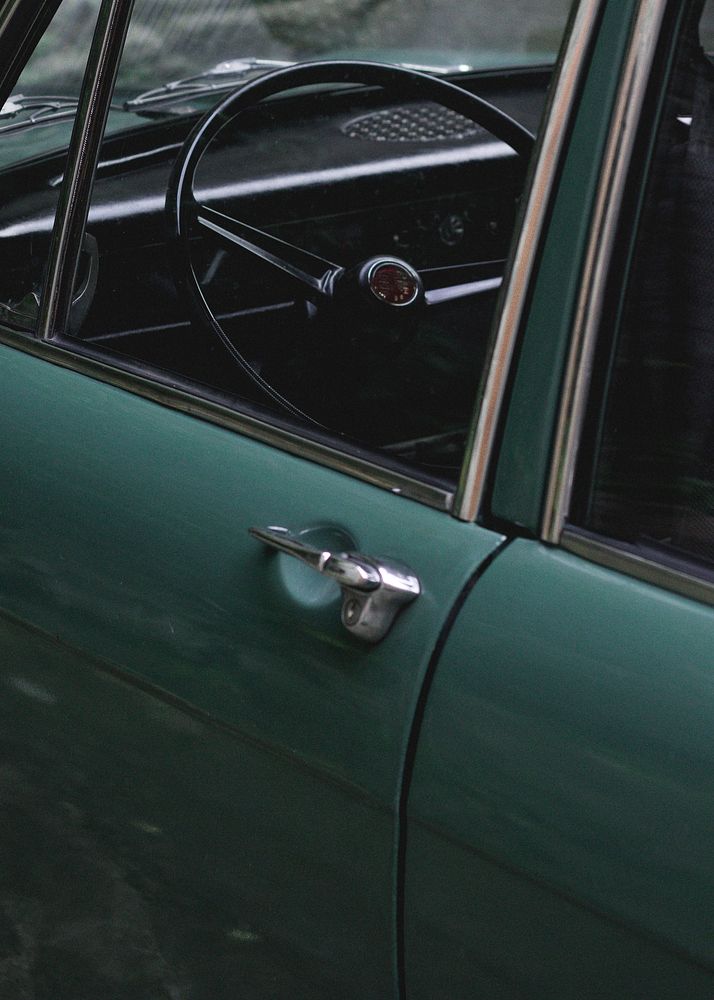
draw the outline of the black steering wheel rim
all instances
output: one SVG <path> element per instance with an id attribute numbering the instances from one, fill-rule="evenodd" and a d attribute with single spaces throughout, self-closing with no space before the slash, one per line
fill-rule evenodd
<path id="1" fill-rule="evenodd" d="M 240 115 L 269 97 L 298 88 L 323 84 L 353 84 L 398 89 L 400 99 L 434 101 L 487 129 L 495 138 L 507 144 L 521 157 L 529 158 L 535 139 L 527 129 L 489 102 L 452 83 L 409 68 L 364 61 L 330 61 L 326 60 L 282 68 L 242 84 L 199 121 L 184 143 L 173 166 L 167 190 L 166 209 L 173 241 L 176 248 L 179 272 L 184 280 L 196 317 L 211 329 L 237 364 L 272 401 L 293 415 L 313 423 L 319 423 L 295 405 L 259 374 L 226 334 L 206 298 L 194 269 L 189 245 L 192 226 L 201 208 L 194 195 L 194 180 L 198 165 L 207 148 L 220 132 Z"/>

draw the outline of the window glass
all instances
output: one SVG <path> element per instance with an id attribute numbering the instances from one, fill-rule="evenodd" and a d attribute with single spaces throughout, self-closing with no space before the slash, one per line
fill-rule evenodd
<path id="1" fill-rule="evenodd" d="M 351 0 L 137 0 L 121 61 L 87 224 L 90 283 L 68 331 L 75 346 L 219 402 L 381 457 L 451 484 L 458 473 L 529 156 L 518 155 L 482 126 L 477 105 L 459 112 L 440 106 L 438 80 L 453 80 L 534 131 L 538 125 L 570 1 Z M 339 76 L 307 79 L 301 89 L 248 108 L 205 143 L 180 220 L 168 194 L 178 185 L 188 136 L 219 100 L 273 68 L 348 57 L 422 69 L 438 82 L 418 97 L 398 78 L 381 90 L 355 77 L 346 87 Z M 24 185 L 31 217 L 13 208 L 5 233 L 37 239 L 49 228 L 63 159 L 55 151 L 67 137 L 50 127 L 36 132 L 44 157 L 38 182 Z M 45 38 L 31 77 L 38 90 L 75 93 L 81 79 L 83 36 L 66 27 Z M 78 26 L 95 15 L 98 0 L 64 0 Z M 196 206 L 228 218 L 229 223 L 205 222 Z M 15 281 L 22 292 L 30 279 L 25 272 Z"/>
<path id="2" fill-rule="evenodd" d="M 558 49 L 571 0 L 439 0 L 264 0 L 137 0 L 117 86 L 120 95 L 134 95 L 137 89 L 157 86 L 173 78 L 195 74 L 228 59 L 255 57 L 266 59 L 297 60 L 338 57 L 388 59 L 451 66 L 465 65 L 484 68 L 552 63 Z M 64 0 L 80 29 L 89 12 L 99 6 L 99 0 Z M 72 73 L 71 67 L 54 66 L 58 78 Z M 70 33 L 63 40 L 64 50 L 70 52 L 75 40 Z"/>
<path id="3" fill-rule="evenodd" d="M 676 558 L 714 561 L 714 241 L 714 68 L 701 48 L 698 27 L 701 4 L 694 4 L 685 29 L 662 118 L 613 363 L 595 460 L 594 483 L 582 514 L 582 523 L 592 530 Z M 711 8 L 708 4 L 702 24 L 709 24 Z"/>

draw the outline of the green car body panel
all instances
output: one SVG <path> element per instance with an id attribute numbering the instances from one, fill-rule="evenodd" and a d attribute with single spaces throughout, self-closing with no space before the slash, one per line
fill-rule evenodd
<path id="1" fill-rule="evenodd" d="M 520 538 L 499 554 L 469 595 L 444 648 L 431 685 L 411 784 L 406 864 L 407 987 L 410 998 L 464 998 L 478 994 L 502 998 L 710 998 L 714 992 L 712 906 L 714 895 L 714 798 L 710 792 L 714 758 L 711 720 L 714 713 L 714 619 L 710 608 L 533 541 Z"/>
<path id="2" fill-rule="evenodd" d="M 0 932 L 14 994 L 72 1000 L 100 996 L 266 999 L 548 1000 L 710 1000 L 713 994 L 714 799 L 711 795 L 714 619 L 710 608 L 532 540 L 470 523 L 18 349 L 0 348 L 0 641 L 3 772 L 5 876 L 0 887 Z M 636 2 L 609 0 L 603 11 L 532 293 L 495 467 L 489 514 L 503 531 L 538 533 L 564 367 L 598 173 Z M 377 646 L 362 644 L 342 628 L 338 587 L 248 536 L 249 528 L 283 525 L 319 543 L 399 559 L 417 573 L 423 590 Z"/>
<path id="3" fill-rule="evenodd" d="M 714 992 L 714 799 L 712 795 L 714 690 L 714 618 L 710 607 L 528 538 L 516 538 L 501 551 L 469 594 L 449 636 L 430 683 L 409 786 L 405 875 L 406 992 L 411 1000 L 453 1000 L 480 995 L 499 1000 L 709 998 Z M 535 279 L 495 471 L 490 514 L 539 535 L 565 365 L 597 181 L 622 62 L 637 4 L 606 3 Z"/>
<path id="4" fill-rule="evenodd" d="M 397 817 L 401 778 L 411 725 L 426 668 L 449 610 L 472 572 L 499 544 L 500 536 L 230 432 L 9 348 L 0 352 L 2 463 L 0 541 L 0 595 L 4 612 L 59 641 L 49 658 L 70 672 L 79 695 L 95 674 L 83 659 L 88 653 L 132 683 L 199 716 L 208 734 L 218 725 L 229 754 L 211 751 L 223 797 L 211 808 L 197 805 L 196 822 L 218 824 L 233 853 L 221 862 L 237 889 L 232 905 L 258 936 L 267 934 L 274 942 L 262 962 L 253 956 L 241 981 L 245 996 L 261 996 L 278 948 L 296 974 L 268 995 L 292 997 L 300 980 L 305 996 L 345 996 L 390 996 L 394 991 Z M 315 532 L 363 552 L 396 557 L 417 571 L 424 591 L 379 645 L 362 643 L 342 629 L 338 586 L 280 554 L 269 552 L 248 534 L 248 528 L 276 523 Z M 108 790 L 121 777 L 112 774 L 111 759 L 123 751 L 101 735 L 107 720 L 86 715 L 87 733 L 67 722 L 80 748 L 90 738 L 105 743 Z M 168 749 L 162 756 L 178 801 L 197 763 L 173 766 Z M 41 680 L 13 665 L 21 690 L 54 689 L 40 661 Z M 205 940 L 205 964 L 225 942 Z M 198 981 L 192 987 L 198 996 L 221 996 Z M 186 840 L 192 837 L 193 810 L 186 803 Z M 45 788 L 47 799 L 66 800 L 62 788 Z M 225 983 L 225 996 L 235 996 L 236 980 Z M 313 919 L 308 952 L 304 925 Z M 91 812 L 91 804 L 75 801 L 76 808 Z M 197 870 L 195 892 L 206 874 Z"/>

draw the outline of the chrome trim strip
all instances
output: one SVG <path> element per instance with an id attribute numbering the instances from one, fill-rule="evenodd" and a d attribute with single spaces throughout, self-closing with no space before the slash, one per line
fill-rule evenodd
<path id="1" fill-rule="evenodd" d="M 525 311 L 526 301 L 539 245 L 543 237 L 561 158 L 565 148 L 569 125 L 576 111 L 576 99 L 584 61 L 605 0 L 582 0 L 577 10 L 540 140 L 533 155 L 537 158 L 526 211 L 514 255 L 485 385 L 477 407 L 467 447 L 467 455 L 454 505 L 454 516 L 472 522 L 478 515 L 482 501 L 518 334 Z"/>
<path id="2" fill-rule="evenodd" d="M 563 531 L 560 544 L 562 548 L 580 557 L 608 568 L 634 577 L 648 583 L 710 605 L 714 605 L 714 584 L 694 575 L 667 566 L 653 560 L 617 547 L 605 540 L 596 539 L 566 527 Z"/>
<path id="3" fill-rule="evenodd" d="M 0 343 L 22 351 L 59 366 L 127 391 L 156 403 L 231 430 L 267 445 L 358 479 L 370 484 L 444 512 L 451 512 L 453 500 L 452 492 L 382 466 L 365 458 L 343 452 L 322 443 L 303 438 L 299 434 L 203 398 L 197 397 L 174 386 L 151 380 L 131 372 L 71 351 L 50 341 L 35 339 L 12 330 L 0 328 Z M 77 342 L 77 349 L 81 351 L 81 342 Z"/>
<path id="4" fill-rule="evenodd" d="M 67 157 L 65 172 L 68 181 L 62 185 L 53 230 L 37 333 L 38 338 L 49 339 L 65 331 L 71 309 L 74 280 L 77 271 L 94 175 L 109 109 L 109 104 L 134 0 L 103 0 L 93 36 L 80 98 Z"/>
<path id="5" fill-rule="evenodd" d="M 543 541 L 557 544 L 561 537 L 570 505 L 579 439 L 583 423 L 596 341 L 602 313 L 606 284 L 625 187 L 646 90 L 668 0 L 642 0 L 634 22 L 631 45 L 626 58 L 601 174 L 565 376 L 540 536 Z"/>
<path id="6" fill-rule="evenodd" d="M 501 287 L 503 279 L 499 276 L 468 283 L 463 285 L 447 287 L 442 289 L 436 289 L 426 292 L 424 297 L 427 305 L 432 306 L 468 296 L 478 295 L 497 290 Z"/>

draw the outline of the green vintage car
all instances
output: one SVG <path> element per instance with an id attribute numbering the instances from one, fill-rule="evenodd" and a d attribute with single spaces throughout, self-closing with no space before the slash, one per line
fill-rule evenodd
<path id="1" fill-rule="evenodd" d="M 714 5 L 690 0 L 162 0 L 3 0 L 0 16 L 0 998 L 22 1000 L 711 1000 L 714 990 L 714 98 Z"/>

